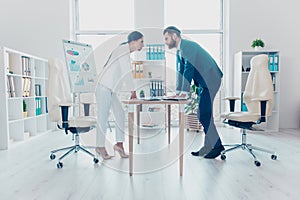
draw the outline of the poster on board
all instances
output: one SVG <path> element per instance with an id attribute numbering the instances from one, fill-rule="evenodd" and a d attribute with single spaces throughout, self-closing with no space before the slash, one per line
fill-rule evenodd
<path id="1" fill-rule="evenodd" d="M 72 93 L 76 93 L 95 92 L 95 87 L 97 79 L 97 75 L 94 57 L 93 49 L 91 45 L 67 40 L 63 40 L 63 44 L 66 63 L 68 70 L 70 84 Z"/>

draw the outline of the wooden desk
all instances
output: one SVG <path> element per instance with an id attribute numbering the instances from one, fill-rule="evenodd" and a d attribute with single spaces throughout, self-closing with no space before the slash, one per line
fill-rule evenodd
<path id="1" fill-rule="evenodd" d="M 134 118 L 134 105 L 136 106 L 137 118 L 137 122 L 138 144 L 140 139 L 140 105 L 145 104 L 166 105 L 167 105 L 168 119 L 168 142 L 170 145 L 170 125 L 171 109 L 171 105 L 179 105 L 179 152 L 180 176 L 182 176 L 183 168 L 183 158 L 184 136 L 184 107 L 188 102 L 189 104 L 189 100 L 179 100 L 181 101 L 167 100 L 154 101 L 144 100 L 138 100 L 136 99 L 132 100 L 127 100 L 121 101 L 125 104 L 129 105 L 128 117 L 129 147 L 129 175 L 132 176 L 133 172 L 133 140 Z"/>

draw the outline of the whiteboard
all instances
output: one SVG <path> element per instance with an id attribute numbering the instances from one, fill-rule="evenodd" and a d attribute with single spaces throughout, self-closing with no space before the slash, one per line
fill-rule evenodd
<path id="1" fill-rule="evenodd" d="M 84 93 L 95 92 L 95 88 L 97 79 L 96 68 L 95 64 L 94 53 L 91 45 L 67 40 L 63 40 L 64 54 L 65 55 L 66 65 L 68 69 L 69 78 L 71 90 L 72 93 Z"/>

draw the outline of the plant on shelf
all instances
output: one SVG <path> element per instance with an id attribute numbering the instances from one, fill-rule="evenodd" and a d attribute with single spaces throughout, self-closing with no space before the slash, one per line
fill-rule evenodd
<path id="1" fill-rule="evenodd" d="M 23 100 L 23 115 L 25 119 L 27 116 L 27 106 L 25 100 Z"/>
<path id="2" fill-rule="evenodd" d="M 202 130 L 202 126 L 198 119 L 197 115 L 198 109 L 199 98 L 198 91 L 198 87 L 194 84 L 191 85 L 190 94 L 190 103 L 187 104 L 185 108 L 185 120 L 186 124 L 185 125 L 187 129 L 187 131 L 192 130 L 194 130 L 198 132 L 201 130 Z"/>
<path id="3" fill-rule="evenodd" d="M 252 43 L 251 47 L 254 48 L 258 48 L 258 47 L 262 48 L 265 47 L 265 44 L 262 39 L 256 38 L 258 39 L 253 40 Z"/>

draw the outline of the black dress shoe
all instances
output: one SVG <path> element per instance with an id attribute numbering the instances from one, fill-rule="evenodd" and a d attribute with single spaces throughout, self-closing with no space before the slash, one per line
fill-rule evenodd
<path id="1" fill-rule="evenodd" d="M 192 155 L 195 156 L 203 156 L 210 152 L 212 149 L 212 148 L 207 146 L 203 146 L 200 150 L 195 152 L 191 152 Z"/>
<path id="2" fill-rule="evenodd" d="M 224 146 L 222 145 L 218 146 L 220 147 L 214 148 L 209 152 L 209 153 L 204 156 L 204 158 L 213 159 L 219 156 L 223 150 L 225 150 Z"/>

